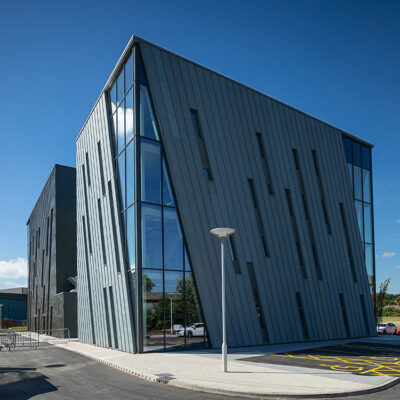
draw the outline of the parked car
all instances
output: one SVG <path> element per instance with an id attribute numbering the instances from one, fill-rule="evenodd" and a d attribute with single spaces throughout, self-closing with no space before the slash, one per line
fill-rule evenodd
<path id="1" fill-rule="evenodd" d="M 188 327 L 186 327 L 186 335 L 187 337 L 200 336 L 204 336 L 204 323 L 196 323 Z M 184 336 L 185 334 L 185 330 L 184 328 L 178 331 L 177 332 L 177 336 Z"/>
<path id="2" fill-rule="evenodd" d="M 395 324 L 388 322 L 390 323 L 381 323 L 377 325 L 377 333 L 380 334 L 396 334 L 398 330 L 397 326 Z"/>

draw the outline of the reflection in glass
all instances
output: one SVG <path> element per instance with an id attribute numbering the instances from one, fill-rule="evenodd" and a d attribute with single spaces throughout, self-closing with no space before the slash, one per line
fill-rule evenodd
<path id="1" fill-rule="evenodd" d="M 355 200 L 355 206 L 357 218 L 357 220 L 360 232 L 362 242 L 364 241 L 363 232 L 363 207 L 362 202 Z"/>
<path id="2" fill-rule="evenodd" d="M 181 270 L 183 269 L 183 243 L 181 231 L 176 209 L 164 208 L 164 268 L 168 269 Z"/>
<path id="3" fill-rule="evenodd" d="M 118 165 L 119 179 L 120 183 L 121 197 L 122 209 L 125 209 L 125 159 L 125 152 L 123 152 L 118 158 Z"/>
<path id="4" fill-rule="evenodd" d="M 162 268 L 162 235 L 161 212 L 161 207 L 152 205 L 142 204 L 141 208 L 142 228 L 142 268 Z"/>
<path id="5" fill-rule="evenodd" d="M 133 107 L 133 90 L 131 90 L 127 95 L 125 101 L 125 125 L 126 139 L 126 143 L 130 143 L 129 142 L 133 137 L 134 112 Z"/>
<path id="6" fill-rule="evenodd" d="M 370 171 L 362 169 L 363 179 L 363 200 L 370 203 L 371 201 L 371 187 L 370 183 L 371 179 L 371 175 Z"/>
<path id="7" fill-rule="evenodd" d="M 122 69 L 117 79 L 117 106 L 120 104 L 124 96 L 124 70 Z"/>
<path id="8" fill-rule="evenodd" d="M 372 243 L 372 220 L 371 209 L 371 205 L 364 203 L 364 220 L 365 238 L 365 242 L 370 243 Z"/>
<path id="9" fill-rule="evenodd" d="M 140 132 L 141 136 L 144 136 L 153 139 L 159 140 L 159 137 L 155 119 L 150 100 L 149 94 L 146 86 L 141 85 L 140 88 Z"/>
<path id="10" fill-rule="evenodd" d="M 114 113 L 112 118 L 113 120 L 114 137 L 115 145 L 115 149 L 117 149 L 118 138 L 117 123 L 117 113 Z"/>
<path id="11" fill-rule="evenodd" d="M 353 169 L 352 164 L 348 163 L 348 167 L 349 175 L 351 183 L 352 191 L 353 189 Z"/>
<path id="12" fill-rule="evenodd" d="M 352 163 L 353 158 L 352 155 L 352 141 L 346 138 L 343 138 L 343 141 L 345 150 L 346 158 L 347 162 Z"/>
<path id="13" fill-rule="evenodd" d="M 161 271 L 148 270 L 142 269 L 142 285 L 143 307 L 143 345 L 145 351 L 161 349 L 164 348 L 164 332 L 163 309 L 163 272 Z"/>
<path id="14" fill-rule="evenodd" d="M 115 81 L 110 91 L 111 109 L 111 111 L 113 114 L 116 108 L 116 101 L 117 103 L 116 94 L 116 86 Z"/>
<path id="15" fill-rule="evenodd" d="M 150 202 L 157 204 L 161 204 L 161 159 L 160 144 L 155 142 L 143 140 L 142 138 L 141 143 L 141 195 L 142 201 Z"/>
<path id="16" fill-rule="evenodd" d="M 125 152 L 126 154 L 126 196 L 127 206 L 128 206 L 134 202 L 134 181 L 135 177 L 134 170 L 135 172 L 134 157 L 134 144 L 132 141 L 127 147 Z"/>
<path id="17" fill-rule="evenodd" d="M 353 141 L 353 164 L 354 164 L 361 167 L 361 145 L 358 143 Z"/>
<path id="18" fill-rule="evenodd" d="M 117 146 L 118 154 L 122 151 L 125 145 L 124 136 L 124 107 L 122 103 L 121 105 L 117 110 L 117 130 L 118 128 Z"/>
<path id="19" fill-rule="evenodd" d="M 168 173 L 166 167 L 165 161 L 163 156 L 163 205 L 171 206 L 175 205 L 169 180 Z"/>
<path id="20" fill-rule="evenodd" d="M 365 244 L 365 260 L 369 284 L 372 284 L 373 268 L 373 258 L 372 245 L 370 244 Z"/>
<path id="21" fill-rule="evenodd" d="M 360 200 L 362 200 L 362 183 L 361 172 L 361 168 L 358 167 L 354 165 L 353 171 L 354 187 L 354 195 L 355 199 Z"/>
<path id="22" fill-rule="evenodd" d="M 186 345 L 194 346 L 197 345 L 201 345 L 203 346 L 206 341 L 206 331 L 204 322 L 201 317 L 200 307 L 198 299 L 192 274 L 187 272 L 185 274 L 185 289 L 186 311 Z"/>
<path id="23" fill-rule="evenodd" d="M 125 65 L 125 92 L 128 92 L 133 82 L 133 56 L 131 55 L 127 61 Z"/>
<path id="24" fill-rule="evenodd" d="M 134 208 L 133 206 L 129 208 L 128 209 L 126 213 L 126 232 L 127 250 L 127 254 L 129 266 L 129 269 L 134 269 L 135 267 L 135 225 Z"/>
<path id="25" fill-rule="evenodd" d="M 362 146 L 362 164 L 363 168 L 370 170 L 371 168 L 371 152 L 370 148 L 366 147 L 367 146 Z"/>
<path id="26" fill-rule="evenodd" d="M 165 286 L 165 325 L 166 333 L 165 331 L 166 347 L 184 345 L 184 335 L 180 336 L 179 332 L 184 328 L 184 289 L 183 274 L 179 272 L 166 271 L 164 276 Z"/>
<path id="27" fill-rule="evenodd" d="M 191 271 L 191 268 L 188 256 L 186 249 L 186 245 L 185 247 L 184 254 L 184 265 L 185 263 L 184 267 L 186 271 Z"/>

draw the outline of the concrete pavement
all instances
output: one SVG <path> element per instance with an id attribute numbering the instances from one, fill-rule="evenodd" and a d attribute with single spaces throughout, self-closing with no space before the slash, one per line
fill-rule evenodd
<path id="1" fill-rule="evenodd" d="M 271 353 L 284 352 L 350 342 L 348 341 L 318 342 L 251 348 L 231 349 L 228 358 L 228 374 L 221 373 L 221 360 L 218 352 L 210 350 L 191 352 L 187 351 L 158 353 L 132 354 L 81 343 L 77 341 L 66 342 L 43 336 L 42 340 L 47 340 L 59 347 L 75 352 L 113 367 L 154 382 L 166 383 L 178 387 L 214 393 L 253 397 L 301 397 L 305 398 L 362 394 L 375 392 L 392 386 L 398 382 L 398 378 L 390 376 L 367 376 L 338 371 L 307 368 L 284 365 L 262 364 L 240 360 L 241 358 Z M 365 341 L 390 341 L 394 338 L 384 337 L 363 339 Z M 396 343 L 400 343 L 399 339 L 394 337 Z M 357 342 L 363 341 L 358 338 Z"/>

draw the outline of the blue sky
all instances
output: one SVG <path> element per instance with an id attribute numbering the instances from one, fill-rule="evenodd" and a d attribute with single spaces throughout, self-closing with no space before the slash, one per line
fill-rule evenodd
<path id="1" fill-rule="evenodd" d="M 54 164 L 75 165 L 75 139 L 120 54 L 133 33 L 207 66 L 373 143 L 376 254 L 378 283 L 388 277 L 393 278 L 389 291 L 400 293 L 400 173 L 399 162 L 400 137 L 398 133 L 400 101 L 400 25 L 398 21 L 400 6 L 397 1 L 250 1 L 205 1 L 200 2 L 176 1 L 120 1 L 116 2 L 86 1 L 53 2 L 39 1 L 2 2 L 2 18 L 0 26 L 0 70 L 1 82 L 0 113 L 1 122 L 0 175 L 0 288 L 24 284 L 26 280 L 25 264 L 26 252 L 26 221 Z"/>

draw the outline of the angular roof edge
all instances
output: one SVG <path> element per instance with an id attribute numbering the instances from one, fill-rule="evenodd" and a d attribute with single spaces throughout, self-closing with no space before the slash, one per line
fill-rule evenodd
<path id="1" fill-rule="evenodd" d="M 180 55 L 139 37 L 135 35 L 132 35 L 118 61 L 112 71 L 105 85 L 97 99 L 82 127 L 75 141 L 77 141 L 101 97 L 104 92 L 110 88 L 127 54 L 134 44 L 142 42 L 159 49 L 192 64 L 197 66 L 226 79 L 269 99 L 302 114 L 336 130 L 347 137 L 367 146 L 373 148 L 373 144 L 367 141 L 349 133 L 335 126 L 283 102 L 244 84 L 216 71 L 202 65 Z"/>

